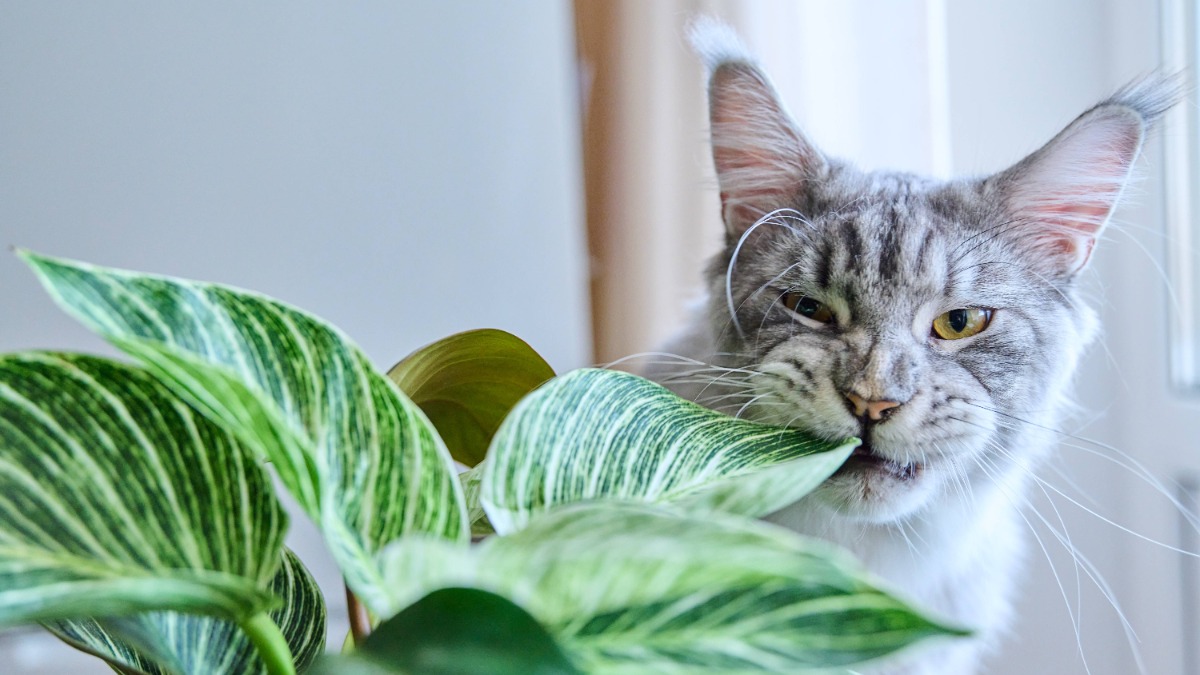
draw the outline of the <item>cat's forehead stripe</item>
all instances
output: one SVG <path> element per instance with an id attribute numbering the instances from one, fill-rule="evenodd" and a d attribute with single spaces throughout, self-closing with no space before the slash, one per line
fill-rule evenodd
<path id="1" fill-rule="evenodd" d="M 819 228 L 825 235 L 819 247 L 805 247 L 802 256 L 814 259 L 806 268 L 814 271 L 813 279 L 818 287 L 844 295 L 893 296 L 925 287 L 944 287 L 950 265 L 945 238 L 949 229 L 942 226 L 942 215 L 929 213 L 924 194 L 907 190 L 896 190 L 886 195 L 876 195 L 824 216 L 826 220 Z M 815 218 L 819 223 L 823 218 L 818 214 Z"/>
<path id="2" fill-rule="evenodd" d="M 903 202 L 903 198 L 898 198 L 887 205 L 887 215 L 880 224 L 882 228 L 882 244 L 879 253 L 879 276 L 883 279 L 892 279 L 900 275 L 900 261 L 903 255 L 901 230 L 907 224 L 902 222 L 907 214 Z"/>

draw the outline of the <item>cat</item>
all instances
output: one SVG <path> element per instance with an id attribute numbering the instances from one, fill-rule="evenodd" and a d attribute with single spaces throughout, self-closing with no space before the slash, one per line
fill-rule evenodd
<path id="1" fill-rule="evenodd" d="M 1081 355 L 1097 332 L 1097 317 L 1078 295 L 1077 280 L 1127 182 L 1148 130 L 1181 95 L 1173 78 L 1153 77 L 1133 83 L 1083 113 L 1040 149 L 995 176 L 943 181 L 897 172 L 865 172 L 822 153 L 791 119 L 767 78 L 729 28 L 705 21 L 693 28 L 693 42 L 708 68 L 711 140 L 725 230 L 725 245 L 706 269 L 707 300 L 662 351 L 685 358 L 651 365 L 642 374 L 706 406 L 768 423 L 801 427 L 831 440 L 857 435 L 864 442 L 841 468 L 812 494 L 768 519 L 798 532 L 830 540 L 852 551 L 875 574 L 933 614 L 977 631 L 974 638 L 914 651 L 866 672 L 876 675 L 971 675 L 1013 622 L 1011 599 L 1025 549 L 1020 508 L 1034 471 L 1054 446 L 1053 430 L 1067 406 L 1069 383 Z"/>

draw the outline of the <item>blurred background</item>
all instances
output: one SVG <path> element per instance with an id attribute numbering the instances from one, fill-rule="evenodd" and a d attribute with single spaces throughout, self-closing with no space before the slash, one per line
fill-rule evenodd
<path id="1" fill-rule="evenodd" d="M 828 1 L 578 0 L 363 2 L 348 6 L 280 2 L 179 4 L 0 1 L 0 245 L 251 288 L 299 305 L 343 327 L 383 369 L 421 345 L 458 330 L 491 325 L 523 336 L 560 371 L 652 349 L 681 324 L 685 305 L 698 297 L 701 265 L 722 239 L 708 151 L 702 72 L 682 37 L 690 15 L 709 12 L 733 24 L 762 60 L 794 116 L 822 148 L 867 168 L 903 169 L 942 176 L 992 173 L 1040 146 L 1077 114 L 1138 74 L 1195 60 L 1193 0 Z M 1084 365 L 1078 386 L 1082 408 L 1028 513 L 1035 543 L 1013 635 L 990 665 L 990 673 L 1138 673 L 1162 674 L 1200 674 L 1199 573 L 1195 560 L 1165 547 L 1199 547 L 1167 495 L 1184 497 L 1200 464 L 1195 327 L 1200 267 L 1192 209 L 1195 105 L 1191 103 L 1147 146 L 1139 182 L 1098 250 L 1089 283 L 1106 325 L 1105 338 Z M 0 351 L 45 348 L 114 353 L 56 309 L 14 255 L 0 254 Z M 34 630 L 0 632 L 3 672 L 21 675 L 108 672 Z M 345 634 L 344 605 L 337 574 L 308 523 L 296 516 L 290 541 L 326 587 L 336 641 Z M 1052 528 L 1089 561 L 1076 566 Z"/>

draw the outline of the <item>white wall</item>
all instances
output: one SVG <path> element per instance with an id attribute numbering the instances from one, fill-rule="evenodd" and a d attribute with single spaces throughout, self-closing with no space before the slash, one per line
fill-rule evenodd
<path id="1" fill-rule="evenodd" d="M 579 165 L 573 26 L 567 0 L 490 3 L 432 0 L 426 2 L 165 4 L 152 2 L 7 2 L 0 5 L 0 351 L 47 348 L 113 353 L 58 311 L 8 249 L 10 245 L 117 266 L 228 283 L 261 291 L 309 309 L 344 328 L 383 369 L 422 344 L 459 330 L 485 326 L 504 328 L 526 339 L 560 370 L 590 362 Z M 334 604 L 341 602 L 336 573 L 325 560 L 318 563 Z M 0 641 L 5 673 L 14 673 L 10 654 L 33 654 Z M 37 672 L 106 672 L 94 661 L 90 671 L 55 667 Z M 300 548 L 321 553 L 311 539 Z"/>

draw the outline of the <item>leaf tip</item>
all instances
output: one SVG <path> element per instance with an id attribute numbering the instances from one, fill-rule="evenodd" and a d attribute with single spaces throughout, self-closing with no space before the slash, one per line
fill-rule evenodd
<path id="1" fill-rule="evenodd" d="M 26 248 L 15 245 L 10 245 L 9 248 L 12 253 L 28 264 L 34 264 L 41 256 Z"/>
<path id="2" fill-rule="evenodd" d="M 40 254 L 29 249 L 17 246 L 12 246 L 11 251 L 36 273 L 40 277 L 42 277 L 46 269 L 51 266 L 64 263 L 65 261 L 60 259 Z"/>

